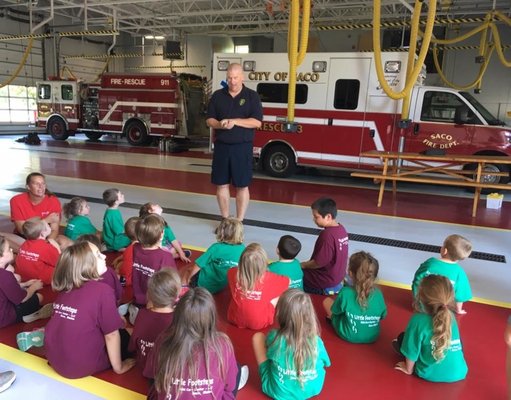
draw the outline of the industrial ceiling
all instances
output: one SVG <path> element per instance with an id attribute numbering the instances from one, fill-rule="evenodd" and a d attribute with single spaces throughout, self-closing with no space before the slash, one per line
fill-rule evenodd
<path id="1" fill-rule="evenodd" d="M 169 37 L 195 34 L 241 36 L 246 35 L 261 35 L 287 31 L 290 0 L 114 0 L 1 0 L 0 5 L 0 15 L 15 16 L 22 15 L 31 21 L 32 33 L 35 34 L 50 30 L 61 32 L 80 31 L 84 32 L 106 30 L 126 33 L 132 36 L 159 35 Z M 312 0 L 311 23 L 311 31 L 333 26 L 340 28 L 370 23 L 372 18 L 373 2 L 360 0 Z M 511 16 L 511 2 L 507 0 L 438 0 L 437 17 L 445 21 L 453 19 L 462 24 L 480 20 L 492 9 L 499 10 L 507 16 Z M 403 23 L 409 19 L 414 2 L 409 0 L 382 0 L 382 21 Z M 69 17 L 65 23 L 61 17 Z"/>

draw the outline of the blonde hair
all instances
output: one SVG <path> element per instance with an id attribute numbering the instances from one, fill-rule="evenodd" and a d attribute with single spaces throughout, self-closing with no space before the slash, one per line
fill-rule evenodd
<path id="1" fill-rule="evenodd" d="M 165 268 L 154 273 L 150 278 L 148 282 L 147 297 L 148 301 L 150 301 L 155 308 L 173 307 L 175 304 L 181 289 L 181 281 L 178 273 L 175 269 Z"/>
<path id="2" fill-rule="evenodd" d="M 276 316 L 279 326 L 277 333 L 272 343 L 285 339 L 286 343 L 284 347 L 286 364 L 292 359 L 294 365 L 286 365 L 286 369 L 294 369 L 302 387 L 306 378 L 301 374 L 305 371 L 314 368 L 318 354 L 317 341 L 320 331 L 319 325 L 316 314 L 309 295 L 298 289 L 289 289 L 281 295 L 276 306 Z"/>
<path id="3" fill-rule="evenodd" d="M 379 269 L 379 263 L 369 252 L 361 251 L 351 255 L 348 268 L 351 273 L 351 277 L 353 281 L 353 285 L 357 294 L 357 301 L 362 308 L 366 309 L 369 295 L 374 290 L 375 284 Z"/>
<path id="4" fill-rule="evenodd" d="M 97 259 L 93 252 L 89 242 L 85 242 L 76 243 L 68 247 L 61 253 L 53 274 L 52 285 L 53 290 L 58 291 L 71 291 L 72 289 L 81 287 L 84 282 L 100 279 L 97 268 Z"/>
<path id="5" fill-rule="evenodd" d="M 196 381 L 199 365 L 205 365 L 207 379 L 211 378 L 211 371 L 217 367 L 210 359 L 211 354 L 218 355 L 220 375 L 223 380 L 227 375 L 227 362 L 220 357 L 226 350 L 233 351 L 231 340 L 225 334 L 217 331 L 215 302 L 211 294 L 205 288 L 191 288 L 179 301 L 176 306 L 172 324 L 161 334 L 162 340 L 157 357 L 157 365 L 155 379 L 155 387 L 159 393 L 168 393 L 175 390 L 176 398 L 180 397 L 182 382 L 186 375 L 191 379 Z M 173 384 L 173 380 L 179 380 L 178 386 Z"/>
<path id="6" fill-rule="evenodd" d="M 454 234 L 447 237 L 444 241 L 443 246 L 447 253 L 448 258 L 452 261 L 462 260 L 470 256 L 472 249 L 472 245 L 470 241 L 462 236 L 460 235 Z"/>
<path id="7" fill-rule="evenodd" d="M 38 239 L 45 228 L 45 222 L 39 217 L 34 217 L 25 221 L 22 227 L 23 234 L 27 239 L 32 240 Z"/>
<path id="8" fill-rule="evenodd" d="M 218 242 L 233 244 L 240 244 L 243 242 L 244 238 L 243 223 L 236 218 L 229 217 L 223 219 L 217 229 L 216 234 L 216 238 Z"/>
<path id="9" fill-rule="evenodd" d="M 262 278 L 267 269 L 268 261 L 267 255 L 263 248 L 257 243 L 251 243 L 244 250 L 240 257 L 237 274 L 237 278 L 238 284 L 244 294 L 251 290 L 253 290 L 255 286 Z"/>
<path id="10" fill-rule="evenodd" d="M 80 215 L 80 212 L 82 208 L 87 202 L 86 200 L 80 197 L 73 197 L 70 201 L 70 202 L 64 204 L 63 207 L 63 213 L 66 218 L 68 220 L 75 216 Z"/>
<path id="11" fill-rule="evenodd" d="M 143 218 L 142 218 L 137 222 L 135 230 L 137 239 L 142 246 L 142 247 L 146 247 L 155 246 L 161 240 L 165 225 L 164 221 L 162 217 L 156 214 L 150 214 Z"/>
<path id="12" fill-rule="evenodd" d="M 452 285 L 448 278 L 440 275 L 430 275 L 423 278 L 419 286 L 418 297 L 417 311 L 424 312 L 432 316 L 433 334 L 431 341 L 434 343 L 432 356 L 438 361 L 444 358 L 444 354 L 450 345 L 451 337 L 451 327 L 453 318 L 452 311 L 454 308 L 454 293 Z"/>

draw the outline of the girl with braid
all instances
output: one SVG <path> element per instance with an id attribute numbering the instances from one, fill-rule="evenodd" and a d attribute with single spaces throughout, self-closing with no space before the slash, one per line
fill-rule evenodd
<path id="1" fill-rule="evenodd" d="M 405 356 L 405 360 L 396 364 L 395 368 L 409 375 L 413 373 L 426 380 L 434 382 L 453 382 L 465 379 L 468 369 L 464 356 L 457 323 L 453 313 L 455 309 L 453 286 L 447 277 L 437 275 L 430 275 L 423 278 L 419 286 L 418 293 L 417 311 L 412 317 L 405 331 L 393 343 L 395 349 Z"/>
<path id="2" fill-rule="evenodd" d="M 380 331 L 380 321 L 388 314 L 382 292 L 375 284 L 379 269 L 379 262 L 369 253 L 361 251 L 350 256 L 348 267 L 348 274 L 354 286 L 345 285 L 339 293 L 335 301 L 330 297 L 325 299 L 323 303 L 328 318 L 330 318 L 335 331 L 344 340 L 354 343 L 372 343 L 378 338 Z"/>

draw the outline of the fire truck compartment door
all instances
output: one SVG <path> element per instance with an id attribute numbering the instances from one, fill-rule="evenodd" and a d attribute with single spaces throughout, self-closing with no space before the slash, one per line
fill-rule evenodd
<path id="1" fill-rule="evenodd" d="M 322 144 L 323 142 L 322 157 L 323 161 L 335 161 L 350 164 L 357 164 L 361 161 L 359 155 L 365 146 L 376 150 L 374 143 L 380 139 L 375 124 L 365 120 L 368 98 L 368 88 L 371 64 L 370 56 L 358 58 L 331 58 L 328 65 L 329 75 L 325 109 L 333 111 L 333 116 L 323 130 Z M 369 144 L 364 145 L 365 141 Z"/>

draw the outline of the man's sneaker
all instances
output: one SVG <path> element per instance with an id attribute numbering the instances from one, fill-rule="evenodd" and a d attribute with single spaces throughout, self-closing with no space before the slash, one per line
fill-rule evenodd
<path id="1" fill-rule="evenodd" d="M 135 325 L 135 321 L 139 311 L 139 308 L 135 306 L 136 305 L 130 303 L 128 307 L 129 318 L 128 318 L 131 325 Z"/>
<path id="2" fill-rule="evenodd" d="M 398 339 L 393 339 L 391 345 L 392 343 L 392 347 L 397 354 L 402 355 L 402 354 L 400 350 L 400 346 L 398 342 Z"/>
<path id="3" fill-rule="evenodd" d="M 186 258 L 188 258 L 192 255 L 192 251 L 188 249 L 183 249 L 183 252 Z"/>
<path id="4" fill-rule="evenodd" d="M 246 384 L 248 380 L 249 376 L 249 369 L 247 365 L 243 365 L 241 368 L 239 384 L 238 385 L 238 390 L 241 390 Z"/>
<path id="5" fill-rule="evenodd" d="M 2 392 L 8 389 L 12 384 L 16 378 L 16 374 L 12 371 L 5 371 L 0 373 L 0 392 Z"/>
<path id="6" fill-rule="evenodd" d="M 17 334 L 16 339 L 18 347 L 21 351 L 26 351 L 32 347 L 42 347 L 44 344 L 44 330 L 38 329 L 40 330 L 36 330 L 28 332 L 21 332 Z"/>
<path id="7" fill-rule="evenodd" d="M 31 314 L 22 317 L 23 321 L 26 323 L 30 323 L 40 319 L 43 319 L 51 317 L 53 310 L 53 303 L 49 303 L 44 305 L 39 309 L 39 310 Z"/>

